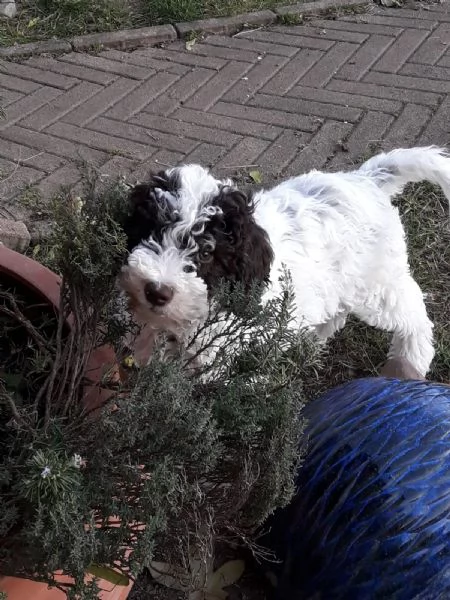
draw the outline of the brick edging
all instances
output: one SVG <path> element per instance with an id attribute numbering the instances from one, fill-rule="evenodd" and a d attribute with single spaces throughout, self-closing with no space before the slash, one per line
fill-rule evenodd
<path id="1" fill-rule="evenodd" d="M 24 222 L 10 219 L 0 218 L 0 245 L 4 245 L 9 248 L 18 252 L 25 252 L 31 240 L 30 234 Z"/>
<path id="2" fill-rule="evenodd" d="M 59 54 L 74 51 L 80 52 L 99 47 L 118 48 L 124 50 L 144 46 L 151 46 L 184 38 L 191 33 L 201 34 L 213 33 L 232 34 L 248 26 L 262 26 L 277 22 L 285 22 L 290 17 L 299 19 L 303 16 L 309 16 L 348 7 L 363 7 L 369 5 L 371 0 L 317 0 L 317 1 L 277 7 L 273 10 L 265 10 L 228 17 L 221 17 L 167 25 L 121 30 L 103 33 L 96 33 L 73 37 L 68 39 L 40 41 L 0 48 L 0 58 L 18 58 L 47 53 L 52 54 Z"/>

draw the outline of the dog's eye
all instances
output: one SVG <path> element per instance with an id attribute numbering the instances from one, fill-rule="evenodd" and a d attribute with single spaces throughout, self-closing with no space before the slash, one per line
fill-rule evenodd
<path id="1" fill-rule="evenodd" d="M 187 273 L 190 273 L 195 271 L 196 270 L 194 266 L 192 265 L 186 265 L 183 267 L 183 271 Z"/>
<path id="2" fill-rule="evenodd" d="M 204 262 L 209 260 L 211 257 L 211 251 L 207 250 L 202 250 L 200 253 L 200 260 L 204 261 Z"/>

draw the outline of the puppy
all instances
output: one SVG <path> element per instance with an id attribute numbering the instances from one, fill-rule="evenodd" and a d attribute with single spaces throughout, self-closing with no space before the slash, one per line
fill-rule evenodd
<path id="1" fill-rule="evenodd" d="M 203 323 L 207 315 L 215 286 L 222 280 L 247 286 L 261 284 L 263 303 L 281 293 L 280 275 L 286 267 L 291 275 L 296 301 L 296 326 L 310 328 L 324 341 L 344 326 L 348 315 L 354 314 L 368 324 L 393 333 L 389 357 L 407 359 L 421 375 L 426 375 L 434 354 L 432 330 L 433 326 L 427 315 L 421 290 L 410 273 L 404 232 L 398 211 L 391 203 L 392 197 L 401 192 L 407 183 L 425 180 L 440 185 L 450 201 L 450 155 L 443 149 L 427 147 L 395 150 L 375 156 L 351 172 L 327 173 L 316 171 L 289 179 L 270 190 L 262 190 L 249 197 L 238 189 L 231 180 L 219 180 L 199 165 L 188 165 L 157 173 L 147 183 L 137 185 L 130 194 L 130 213 L 124 226 L 128 239 L 129 256 L 120 276 L 120 284 L 128 296 L 135 319 L 143 328 L 135 349 L 136 359 L 141 365 L 149 360 L 155 337 L 163 331 L 181 343 Z"/>

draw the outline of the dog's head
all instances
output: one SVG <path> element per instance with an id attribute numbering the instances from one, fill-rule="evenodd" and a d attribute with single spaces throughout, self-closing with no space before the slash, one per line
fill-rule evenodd
<path id="1" fill-rule="evenodd" d="M 147 322 L 151 319 L 158 328 L 173 328 L 204 319 L 208 310 L 208 294 L 222 281 L 250 286 L 268 281 L 273 254 L 266 232 L 254 220 L 254 204 L 251 198 L 236 188 L 230 180 L 217 180 L 205 169 L 196 165 L 188 165 L 161 172 L 151 177 L 149 183 L 137 185 L 130 194 L 130 210 L 125 226 L 130 254 L 121 276 L 122 285 L 129 295 L 135 312 Z"/>

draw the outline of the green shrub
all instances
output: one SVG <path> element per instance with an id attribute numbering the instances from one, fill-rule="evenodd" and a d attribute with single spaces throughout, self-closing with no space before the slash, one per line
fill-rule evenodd
<path id="1" fill-rule="evenodd" d="M 226 349 L 200 374 L 185 368 L 182 357 L 168 361 L 158 347 L 150 366 L 130 373 L 126 383 L 108 382 L 113 395 L 99 413 L 92 414 L 82 408 L 83 376 L 89 352 L 108 340 L 120 353 L 123 336 L 129 325 L 121 319 L 115 279 L 126 250 L 120 225 L 127 191 L 122 184 L 101 190 L 89 183 L 81 201 L 64 192 L 51 209 L 57 224 L 48 248 L 36 254 L 62 276 L 61 317 L 52 323 L 31 312 L 19 291 L 4 283 L 0 288 L 0 338 L 19 341 L 17 361 L 26 345 L 28 349 L 22 363 L 0 360 L 0 558 L 2 573 L 38 579 L 65 590 L 69 597 L 86 600 L 97 597 L 97 580 L 85 583 L 85 574 L 98 565 L 113 565 L 116 570 L 133 578 L 154 559 L 177 565 L 186 565 L 194 558 L 205 563 L 217 540 L 255 544 L 251 535 L 268 514 L 291 499 L 294 472 L 300 461 L 296 448 L 302 432 L 302 382 L 317 363 L 316 347 L 307 336 L 298 336 L 289 329 L 293 307 L 289 276 L 285 280 L 283 296 L 261 308 L 256 293 L 249 298 L 241 289 L 230 294 L 226 287 L 218 291 L 219 304 L 226 311 L 212 310 L 202 336 L 222 319 L 227 320 L 220 345 Z M 62 585 L 53 578 L 57 569 L 73 577 L 73 584 Z M 63 322 L 70 313 L 74 326 L 69 332 Z M 17 380 L 19 370 L 26 382 Z"/>

